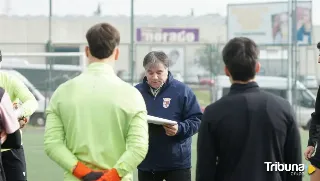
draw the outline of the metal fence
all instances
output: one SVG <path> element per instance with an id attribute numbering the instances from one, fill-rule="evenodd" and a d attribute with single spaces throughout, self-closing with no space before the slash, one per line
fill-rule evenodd
<path id="1" fill-rule="evenodd" d="M 172 63 L 169 68 L 173 75 L 190 86 L 195 92 L 199 100 L 200 104 L 204 107 L 217 99 L 216 87 L 214 87 L 215 76 L 224 74 L 223 68 L 224 66 L 221 54 L 224 44 L 214 43 L 210 44 L 200 43 L 194 43 L 190 44 L 136 44 L 134 52 L 135 56 L 135 60 L 129 60 L 129 44 L 120 44 L 121 53 L 120 57 L 115 66 L 115 70 L 118 76 L 127 81 L 131 81 L 131 66 L 134 65 L 133 79 L 135 84 L 139 82 L 144 73 L 142 64 L 144 56 L 149 52 L 155 50 L 160 50 L 166 52 L 172 61 Z M 69 45 L 55 45 L 59 51 L 51 54 L 45 53 L 46 49 L 46 44 L 0 44 L 0 48 L 3 53 L 3 58 L 2 69 L 10 69 L 12 73 L 19 75 L 34 93 L 38 100 L 49 98 L 58 86 L 78 75 L 82 72 L 85 59 L 83 51 L 85 44 Z M 293 69 L 293 73 L 294 78 L 303 82 L 306 76 L 310 76 L 319 77 L 317 65 L 317 60 L 318 52 L 315 45 L 305 46 L 298 46 L 295 55 L 297 61 L 289 67 L 288 55 L 291 53 L 288 45 L 270 46 L 264 45 L 260 45 L 260 61 L 262 65 L 261 75 L 284 77 L 288 77 L 288 72 L 289 68 Z M 303 93 L 294 93 L 294 100 L 298 101 L 299 97 L 304 96 Z M 68 49 L 73 50 L 78 47 L 79 52 L 67 53 Z M 46 101 L 40 105 L 45 111 L 46 105 Z M 302 109 L 298 105 L 298 109 Z"/>

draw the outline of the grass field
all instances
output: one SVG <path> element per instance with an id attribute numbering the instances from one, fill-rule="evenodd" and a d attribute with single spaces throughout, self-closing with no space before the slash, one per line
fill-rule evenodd
<path id="1" fill-rule="evenodd" d="M 63 181 L 63 173 L 61 169 L 45 155 L 43 147 L 43 128 L 25 128 L 23 136 L 25 152 L 26 153 L 28 176 L 28 180 L 33 181 Z M 205 107 L 208 103 L 207 100 L 209 100 L 209 92 L 205 90 L 203 91 L 197 91 L 195 92 L 198 98 L 201 105 Z M 195 166 L 196 162 L 196 142 L 197 138 L 196 135 L 193 138 L 192 153 L 193 177 L 195 176 L 194 171 Z M 306 146 L 308 137 L 308 132 L 304 131 L 301 131 L 302 148 L 304 152 Z M 310 180 L 308 176 L 305 176 L 304 181 Z M 137 181 L 137 179 L 134 180 Z"/>

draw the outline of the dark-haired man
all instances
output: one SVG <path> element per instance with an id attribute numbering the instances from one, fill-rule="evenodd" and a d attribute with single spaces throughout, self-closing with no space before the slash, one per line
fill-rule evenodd
<path id="1" fill-rule="evenodd" d="M 320 86 L 318 89 L 316 101 L 315 106 L 315 110 L 311 115 L 311 122 L 309 132 L 309 138 L 307 147 L 304 153 L 304 156 L 306 160 L 310 161 L 315 170 L 314 171 L 310 177 L 310 181 L 316 181 L 320 180 L 320 154 L 319 139 L 319 135 L 320 115 Z M 317 47 L 320 53 L 320 41 L 317 45 Z M 318 62 L 320 63 L 320 54 L 319 52 Z"/>
<path id="2" fill-rule="evenodd" d="M 319 51 L 320 49 L 320 42 L 318 42 L 317 47 Z M 320 63 L 320 52 L 318 58 L 318 63 Z"/>
<path id="3" fill-rule="evenodd" d="M 87 70 L 75 78 L 59 86 L 52 96 L 47 112 L 47 118 L 44 143 L 46 152 L 48 156 L 65 170 L 65 181 L 121 181 L 127 181 L 132 180 L 132 173 L 144 158 L 147 153 L 148 147 L 148 134 L 147 113 L 145 103 L 143 98 L 137 89 L 123 81 L 115 74 L 112 66 L 119 56 L 119 47 L 120 36 L 118 31 L 111 25 L 106 23 L 102 23 L 93 26 L 88 31 L 86 35 L 88 46 L 85 50 L 88 61 L 88 66 Z M 108 170 L 105 174 L 103 170 Z"/>
<path id="4" fill-rule="evenodd" d="M 232 84 L 228 94 L 206 108 L 203 117 L 198 136 L 196 179 L 198 181 L 293 181 L 302 181 L 302 174 L 296 168 L 288 171 L 279 171 L 278 164 L 285 168 L 292 167 L 292 164 L 297 164 L 301 168 L 301 151 L 300 136 L 292 109 L 289 103 L 280 97 L 261 91 L 254 79 L 256 74 L 260 68 L 258 61 L 259 50 L 256 44 L 252 40 L 242 37 L 232 39 L 227 43 L 222 52 L 225 65 L 225 73 L 229 77 Z"/>
<path id="5" fill-rule="evenodd" d="M 174 78 L 169 70 L 170 60 L 164 52 L 160 51 L 152 51 L 145 56 L 143 62 L 143 66 L 145 70 L 145 76 L 142 82 L 135 86 L 141 93 L 146 103 L 148 114 L 154 116 L 176 121 L 178 124 L 168 125 L 161 125 L 149 124 L 149 149 L 146 157 L 138 167 L 138 177 L 139 181 L 191 181 L 191 152 L 192 136 L 197 133 L 200 125 L 202 113 L 196 97 L 191 88 Z"/>

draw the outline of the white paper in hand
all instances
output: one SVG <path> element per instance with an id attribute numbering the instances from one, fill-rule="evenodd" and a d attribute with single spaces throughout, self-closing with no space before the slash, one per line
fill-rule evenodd
<path id="1" fill-rule="evenodd" d="M 170 120 L 158 117 L 148 115 L 147 117 L 148 121 L 148 123 L 150 123 L 160 125 L 168 124 L 173 125 L 177 124 L 177 122 L 175 121 Z"/>

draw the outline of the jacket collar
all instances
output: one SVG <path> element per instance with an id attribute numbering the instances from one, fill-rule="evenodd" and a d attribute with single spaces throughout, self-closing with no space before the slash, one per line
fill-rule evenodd
<path id="1" fill-rule="evenodd" d="M 259 87 L 257 83 L 255 82 L 250 82 L 246 84 L 242 84 L 236 83 L 232 84 L 230 90 L 230 94 L 240 92 L 244 92 L 259 91 Z"/>
<path id="2" fill-rule="evenodd" d="M 86 72 L 101 73 L 106 73 L 115 74 L 113 67 L 107 63 L 103 62 L 93 62 L 95 63 L 90 63 L 87 68 L 86 71 Z"/>

